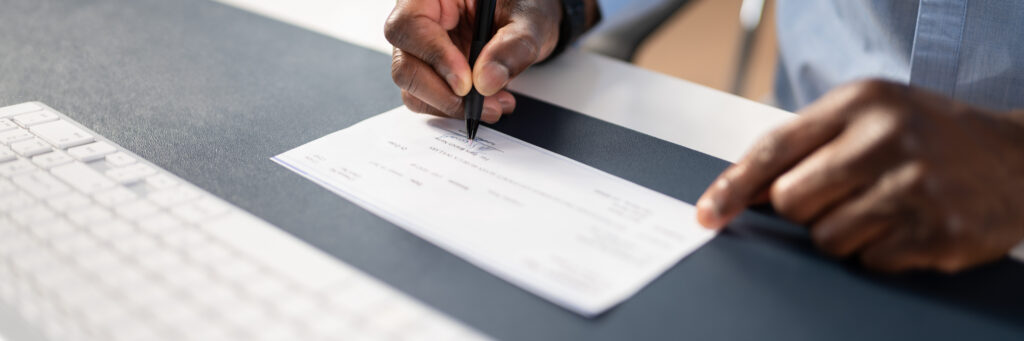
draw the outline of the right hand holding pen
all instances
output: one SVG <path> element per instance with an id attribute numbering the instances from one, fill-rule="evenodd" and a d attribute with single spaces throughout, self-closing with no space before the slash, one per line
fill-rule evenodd
<path id="1" fill-rule="evenodd" d="M 446 117 L 463 118 L 463 98 L 474 86 L 485 98 L 482 120 L 489 123 L 497 122 L 503 114 L 511 113 L 515 107 L 515 97 L 505 89 L 509 81 L 531 65 L 547 58 L 557 45 L 562 11 L 560 0 L 498 0 L 495 22 L 496 34 L 483 49 L 475 65 L 471 69 L 467 57 L 472 36 L 475 8 L 475 0 L 398 0 L 385 26 L 385 34 L 389 42 L 394 45 L 392 71 L 393 80 L 402 90 L 404 104 L 413 111 Z"/>

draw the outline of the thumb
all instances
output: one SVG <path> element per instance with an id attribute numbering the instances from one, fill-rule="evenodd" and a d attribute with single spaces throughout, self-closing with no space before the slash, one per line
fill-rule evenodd
<path id="1" fill-rule="evenodd" d="M 499 29 L 489 43 L 484 46 L 478 59 L 473 67 L 473 82 L 479 92 L 485 96 L 490 96 L 502 90 L 511 80 L 533 64 L 542 60 L 550 54 L 557 43 L 557 23 L 538 23 L 534 20 L 526 19 L 514 19 L 509 24 Z"/>

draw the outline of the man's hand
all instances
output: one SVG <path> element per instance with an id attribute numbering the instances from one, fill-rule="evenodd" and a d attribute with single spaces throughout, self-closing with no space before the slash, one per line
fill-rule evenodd
<path id="1" fill-rule="evenodd" d="M 402 89 L 403 102 L 413 111 L 448 117 L 463 118 L 462 96 L 466 95 L 474 84 L 479 92 L 486 97 L 482 117 L 485 122 L 494 123 L 505 113 L 512 112 L 516 104 L 512 94 L 503 90 L 510 80 L 534 63 L 544 60 L 557 45 L 562 11 L 560 0 L 498 0 L 495 22 L 498 31 L 483 49 L 471 72 L 467 57 L 472 37 L 475 9 L 475 0 L 398 0 L 395 8 L 386 23 L 385 34 L 390 43 L 394 45 L 392 72 L 393 81 Z"/>
<path id="2" fill-rule="evenodd" d="M 810 227 L 814 243 L 825 252 L 840 257 L 858 254 L 864 265 L 887 272 L 925 268 L 954 273 L 971 266 L 999 259 L 1024 237 L 1024 112 L 996 113 L 973 108 L 924 91 L 882 81 L 867 81 L 843 87 L 830 93 L 804 110 L 799 118 L 766 136 L 740 161 L 723 172 L 698 201 L 698 221 L 707 227 L 720 228 L 752 203 L 769 200 L 780 215 Z"/>

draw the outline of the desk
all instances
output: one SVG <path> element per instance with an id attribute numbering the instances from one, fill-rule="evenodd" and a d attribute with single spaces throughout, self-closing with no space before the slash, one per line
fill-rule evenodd
<path id="1" fill-rule="evenodd" d="M 1024 266 L 1007 261 L 952 278 L 930 275 L 890 277 L 876 276 L 818 255 L 797 228 L 755 213 L 673 268 L 632 299 L 596 319 L 584 319 L 501 280 L 424 241 L 270 162 L 267 158 L 402 103 L 389 77 L 390 56 L 364 47 L 372 42 L 356 45 L 224 5 L 201 0 L 71 1 L 16 0 L 6 2 L 0 14 L 0 104 L 41 100 L 136 153 L 467 324 L 500 339 L 555 340 L 691 339 L 1022 339 L 1024 333 Z M 571 54 L 544 70 L 532 71 L 513 85 L 514 90 L 723 159 L 734 160 L 759 133 L 791 117 L 787 113 L 586 54 Z M 550 110 L 561 119 L 598 131 L 624 134 L 623 128 L 525 99 L 529 109 Z M 724 167 L 724 161 L 703 157 L 699 174 L 679 174 L 680 179 L 709 182 L 715 167 Z M 641 172 L 598 163 L 600 157 L 576 154 L 597 167 L 628 175 Z M 665 143 L 635 133 L 630 139 L 665 147 Z M 695 195 L 692 187 L 676 196 L 691 201 Z M 565 87 L 565 79 L 581 80 L 581 86 Z M 658 169 L 660 180 L 672 175 L 672 170 Z M 680 149 L 674 156 L 692 157 L 694 153 Z M 639 155 L 648 161 L 658 155 Z"/>

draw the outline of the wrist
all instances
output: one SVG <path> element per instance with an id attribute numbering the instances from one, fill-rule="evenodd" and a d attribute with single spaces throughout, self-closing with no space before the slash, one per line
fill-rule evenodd
<path id="1" fill-rule="evenodd" d="M 553 51 L 542 63 L 555 58 L 563 52 L 581 35 L 600 20 L 600 13 L 595 0 L 559 0 L 562 12 L 557 43 Z"/>

